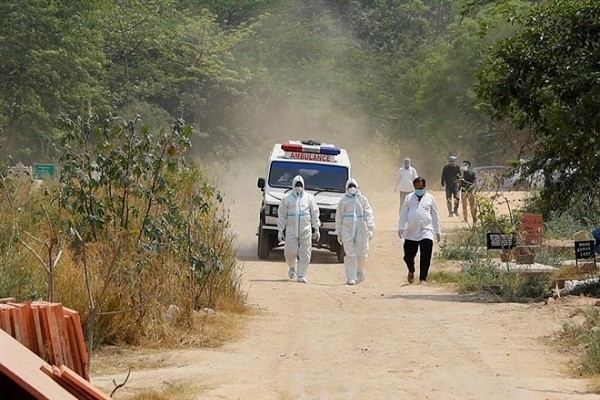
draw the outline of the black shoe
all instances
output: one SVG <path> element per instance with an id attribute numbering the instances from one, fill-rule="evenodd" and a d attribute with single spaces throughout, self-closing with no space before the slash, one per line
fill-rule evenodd
<path id="1" fill-rule="evenodd" d="M 414 274 L 413 272 L 409 272 L 407 278 L 408 283 L 411 284 L 414 282 Z"/>

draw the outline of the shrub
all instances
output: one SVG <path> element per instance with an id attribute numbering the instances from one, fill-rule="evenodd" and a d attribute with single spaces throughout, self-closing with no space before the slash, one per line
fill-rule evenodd
<path id="1" fill-rule="evenodd" d="M 541 248 L 535 251 L 535 261 L 538 263 L 551 266 L 558 268 L 562 265 L 562 258 L 560 253 L 550 251 L 546 248 Z M 569 256 L 571 253 L 569 250 Z"/>
<path id="2" fill-rule="evenodd" d="M 564 238 L 571 239 L 574 233 L 582 230 L 589 231 L 600 226 L 600 200 L 598 197 L 578 196 L 571 196 L 569 200 L 569 204 L 564 211 L 549 211 L 544 216 L 544 231 L 546 236 L 550 238 Z M 533 212 L 538 213 L 548 208 L 543 199 L 538 196 L 535 196 L 528 199 L 525 209 L 528 212 Z"/>
<path id="3" fill-rule="evenodd" d="M 429 273 L 428 278 L 431 281 L 437 283 L 457 283 L 459 280 L 459 272 L 453 272 L 441 270 L 442 271 L 434 271 Z"/>
<path id="4" fill-rule="evenodd" d="M 471 263 L 468 270 L 460 276 L 458 284 L 459 293 L 469 293 L 478 292 L 494 288 L 493 292 L 498 295 L 499 299 L 504 301 L 517 302 L 539 301 L 550 296 L 550 280 L 547 275 L 537 274 L 523 274 L 516 272 L 507 272 L 501 271 L 498 267 L 498 263 L 488 259 L 486 260 L 478 260 Z"/>
<path id="5" fill-rule="evenodd" d="M 596 308 L 590 308 L 585 313 L 585 319 L 583 323 L 579 324 L 572 322 L 568 322 L 564 324 L 562 329 L 558 336 L 565 345 L 574 346 L 585 349 L 581 362 L 582 368 L 587 375 L 600 374 L 600 311 Z"/>
<path id="6" fill-rule="evenodd" d="M 487 286 L 497 285 L 499 281 L 499 273 L 497 269 L 497 265 L 498 264 L 488 259 L 483 260 L 474 260 L 469 265 L 469 269 L 460 276 L 458 284 L 458 289 L 459 293 L 471 293 L 481 291 Z"/>
<path id="7" fill-rule="evenodd" d="M 60 161 L 60 182 L 46 182 L 38 187 L 27 183 L 28 190 L 21 190 L 12 182 L 3 179 L 5 201 L 0 202 L 3 230 L 0 239 L 4 257 L 0 277 L 4 294 L 25 300 L 33 296 L 62 302 L 65 306 L 78 310 L 88 333 L 89 344 L 122 343 L 138 344 L 147 340 L 164 341 L 176 336 L 175 330 L 194 330 L 198 335 L 197 311 L 206 308 L 235 312 L 244 310 L 244 297 L 241 291 L 232 235 L 220 194 L 203 180 L 200 167 L 189 164 L 183 156 L 189 145 L 190 128 L 179 121 L 173 124 L 170 131 L 152 132 L 138 120 L 127 122 L 116 118 L 102 122 L 92 119 L 71 121 Z M 172 304 L 179 311 L 175 317 L 167 320 L 166 311 Z"/>
<path id="8" fill-rule="evenodd" d="M 540 301 L 545 299 L 550 296 L 550 289 L 551 283 L 546 274 L 522 274 L 514 272 L 501 275 L 501 296 L 506 301 L 522 302 L 535 301 Z"/>
<path id="9" fill-rule="evenodd" d="M 447 260 L 474 260 L 485 254 L 485 241 L 483 240 L 481 231 L 476 230 L 463 234 L 455 235 L 440 244 L 440 249 L 436 256 Z"/>

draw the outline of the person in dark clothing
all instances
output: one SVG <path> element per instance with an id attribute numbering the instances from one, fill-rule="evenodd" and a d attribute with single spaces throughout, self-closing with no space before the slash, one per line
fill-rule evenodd
<path id="1" fill-rule="evenodd" d="M 475 191 L 476 174 L 471 169 L 471 162 L 467 160 L 464 160 L 461 165 L 460 186 L 463 215 L 463 222 L 468 222 L 467 217 L 467 202 L 469 207 L 473 223 L 473 227 L 475 227 L 477 217 L 476 216 Z"/>
<path id="2" fill-rule="evenodd" d="M 460 200 L 459 189 L 460 169 L 456 162 L 456 156 L 451 156 L 448 159 L 448 163 L 443 168 L 441 178 L 441 183 L 442 187 L 445 187 L 447 208 L 450 218 L 454 215 L 458 216 L 458 209 Z"/>

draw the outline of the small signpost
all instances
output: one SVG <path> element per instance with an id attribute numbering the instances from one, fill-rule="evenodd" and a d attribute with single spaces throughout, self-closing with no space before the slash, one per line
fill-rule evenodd
<path id="1" fill-rule="evenodd" d="M 34 179 L 38 180 L 43 179 L 50 178 L 54 177 L 55 173 L 55 168 L 54 164 L 34 164 L 33 168 L 34 172 Z"/>
<path id="2" fill-rule="evenodd" d="M 595 269 L 597 268 L 594 246 L 595 246 L 595 240 L 585 240 L 583 241 L 575 241 L 574 244 L 576 264 L 579 269 L 579 260 L 583 260 L 592 261 Z"/>
<path id="3" fill-rule="evenodd" d="M 542 237 L 543 217 L 541 214 L 523 214 L 521 217 L 521 229 L 524 235 L 523 240 L 523 244 L 528 245 L 541 245 L 542 241 Z"/>
<path id="4" fill-rule="evenodd" d="M 513 249 L 516 245 L 516 238 L 515 234 L 491 233 L 487 233 L 487 250 L 493 249 L 504 250 Z"/>
<path id="5" fill-rule="evenodd" d="M 508 268 L 508 263 L 512 250 L 516 245 L 516 234 L 492 233 L 487 232 L 487 240 L 486 242 L 488 250 L 503 250 L 500 257 L 503 262 L 507 262 L 507 270 Z"/>

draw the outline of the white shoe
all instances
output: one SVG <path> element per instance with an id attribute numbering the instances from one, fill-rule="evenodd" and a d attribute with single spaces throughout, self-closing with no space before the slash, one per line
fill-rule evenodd
<path id="1" fill-rule="evenodd" d="M 348 280 L 347 283 L 347 285 L 351 285 L 351 286 L 356 284 L 355 280 Z"/>
<path id="2" fill-rule="evenodd" d="M 290 268 L 289 267 L 288 274 L 289 279 L 294 279 L 296 276 L 296 269 L 294 268 Z"/>
<path id="3" fill-rule="evenodd" d="M 365 276 L 364 273 L 359 272 L 358 274 L 357 272 L 357 277 L 356 282 L 357 284 L 361 283 L 365 280 Z"/>
<path id="4" fill-rule="evenodd" d="M 307 283 L 307 279 L 304 277 L 298 277 L 297 280 L 297 282 L 303 283 Z"/>

